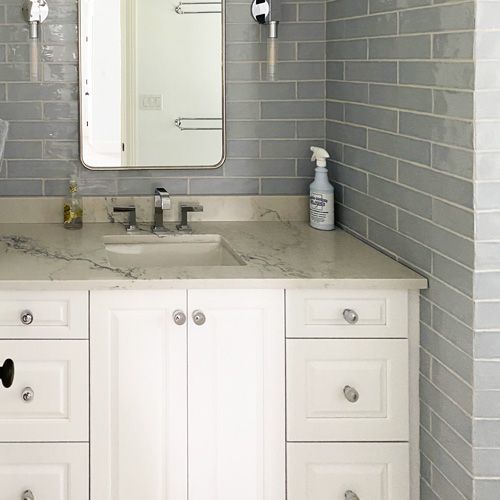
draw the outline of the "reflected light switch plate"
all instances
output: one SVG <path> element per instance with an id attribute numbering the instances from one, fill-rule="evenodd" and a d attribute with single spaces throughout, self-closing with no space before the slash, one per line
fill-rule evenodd
<path id="1" fill-rule="evenodd" d="M 163 95 L 140 95 L 140 110 L 163 110 Z"/>

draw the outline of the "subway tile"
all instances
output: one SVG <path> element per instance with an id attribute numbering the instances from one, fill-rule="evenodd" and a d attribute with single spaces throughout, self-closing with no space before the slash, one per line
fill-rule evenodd
<path id="1" fill-rule="evenodd" d="M 483 332 L 476 332 L 475 341 L 475 359 L 493 359 L 497 358 L 500 359 L 500 329 L 499 331 Z"/>
<path id="2" fill-rule="evenodd" d="M 473 389 L 470 384 L 467 384 L 447 367 L 436 359 L 432 359 L 432 382 L 445 394 L 454 401 L 469 414 L 472 414 L 473 410 Z"/>
<path id="3" fill-rule="evenodd" d="M 420 167 L 410 163 L 399 161 L 399 181 L 403 184 L 418 190 L 443 199 L 467 208 L 473 208 L 473 203 L 474 187 L 472 182 L 454 177 L 448 175 L 425 167 Z"/>
<path id="4" fill-rule="evenodd" d="M 474 392 L 474 415 L 478 418 L 500 418 L 500 390 L 495 390 L 489 391 L 476 389 Z"/>
<path id="5" fill-rule="evenodd" d="M 432 311 L 432 325 L 433 329 L 455 346 L 470 356 L 473 354 L 473 349 L 474 333 L 471 327 L 466 325 L 451 314 L 441 308 L 434 305 Z"/>
<path id="6" fill-rule="evenodd" d="M 367 150 L 346 145 L 344 149 L 344 162 L 348 165 L 355 167 L 384 178 L 395 180 L 397 175 L 397 162 L 395 159 L 372 152 Z"/>
<path id="7" fill-rule="evenodd" d="M 457 31 L 463 29 L 474 29 L 474 6 L 473 1 L 456 5 L 447 5 L 411 10 L 402 11 L 399 16 L 400 33 L 406 33 Z"/>
<path id="8" fill-rule="evenodd" d="M 226 161 L 224 165 L 225 173 L 228 177 L 261 177 L 278 176 L 291 177 L 295 175 L 295 161 L 292 159 L 275 159 L 271 160 L 257 159 L 231 159 Z"/>
<path id="9" fill-rule="evenodd" d="M 388 227 L 395 228 L 397 221 L 397 215 L 395 207 L 373 198 L 363 193 L 344 187 L 344 193 L 343 204 L 348 207 L 367 216 L 368 217 L 381 223 Z"/>
<path id="10" fill-rule="evenodd" d="M 431 433 L 434 439 L 460 464 L 471 474 L 473 469 L 472 458 L 472 445 L 461 438 L 442 419 L 432 414 L 431 429 L 432 429 Z"/>
<path id="11" fill-rule="evenodd" d="M 500 419 L 491 420 L 487 419 L 475 419 L 474 424 L 474 442 L 476 449 L 481 447 L 488 448 L 500 448 Z"/>
<path id="12" fill-rule="evenodd" d="M 399 80 L 401 84 L 418 85 L 433 87 L 445 87 L 455 89 L 468 89 L 472 90 L 474 86 L 474 64 L 471 62 L 430 62 L 404 61 L 399 64 Z"/>
<path id="13" fill-rule="evenodd" d="M 329 60 L 349 60 L 358 59 L 362 60 L 367 59 L 367 40 L 334 40 L 326 43 L 326 58 Z"/>
<path id="14" fill-rule="evenodd" d="M 340 204 L 335 204 L 335 215 L 336 221 L 346 226 L 349 230 L 354 232 L 360 236 L 366 237 L 367 233 L 367 217 L 357 212 L 350 209 L 344 205 Z"/>
<path id="15" fill-rule="evenodd" d="M 401 109 L 408 109 L 418 111 L 432 111 L 433 104 L 432 97 L 432 89 L 427 89 L 390 85 L 384 85 L 370 84 L 369 89 L 369 102 L 376 105 L 386 106 Z"/>
<path id="16" fill-rule="evenodd" d="M 420 393 L 422 401 L 432 408 L 433 412 L 445 421 L 467 442 L 472 443 L 472 420 L 468 414 L 464 412 L 461 408 L 450 400 L 425 378 L 420 379 Z M 438 459 L 435 456 L 434 458 L 423 442 L 421 448 L 428 457 Z"/>
<path id="17" fill-rule="evenodd" d="M 392 110 L 383 109 L 375 107 L 353 104 L 345 104 L 345 121 L 358 125 L 364 125 L 368 127 L 394 132 L 397 130 L 398 118 L 397 112 Z"/>
<path id="18" fill-rule="evenodd" d="M 469 179 L 472 179 L 474 162 L 473 161 L 473 153 L 469 150 L 458 149 L 451 147 L 434 144 L 432 146 L 432 168 L 441 171 L 445 172 Z"/>
<path id="19" fill-rule="evenodd" d="M 472 59 L 474 54 L 474 32 L 470 31 L 469 32 L 455 33 L 450 33 L 438 34 L 433 37 L 433 59 Z"/>
<path id="20" fill-rule="evenodd" d="M 367 139 L 367 132 L 366 128 L 349 124 L 327 120 L 326 127 L 326 136 L 349 145 L 362 147 L 366 147 Z"/>
<path id="21" fill-rule="evenodd" d="M 453 231 L 461 234 L 469 238 L 474 238 L 474 215 L 472 211 L 468 211 L 464 209 L 437 199 L 432 199 L 432 220 L 437 224 L 445 227 Z"/>
<path id="22" fill-rule="evenodd" d="M 452 117 L 468 119 L 473 119 L 474 109 L 474 93 L 470 92 L 454 91 L 449 91 L 436 89 L 433 93 L 434 113 L 440 115 L 444 115 Z"/>
<path id="23" fill-rule="evenodd" d="M 397 81 L 397 64 L 393 62 L 375 62 L 371 61 L 367 62 L 350 61 L 345 63 L 345 68 L 346 80 L 366 82 L 376 82 L 393 83 Z"/>
<path id="24" fill-rule="evenodd" d="M 400 231 L 435 250 L 447 256 L 468 267 L 472 267 L 474 260 L 474 245 L 472 241 L 456 235 L 425 220 L 406 212 L 400 211 L 399 218 L 399 227 Z"/>
<path id="25" fill-rule="evenodd" d="M 380 12 L 397 10 L 429 5 L 432 3 L 432 0 L 370 0 L 370 12 Z"/>
<path id="26" fill-rule="evenodd" d="M 426 271 L 431 271 L 431 251 L 427 248 L 397 232 L 390 229 L 373 221 L 369 221 L 369 230 L 368 235 L 370 241 L 392 253 L 399 256 L 409 262 L 411 262 L 420 269 Z"/>
<path id="27" fill-rule="evenodd" d="M 422 347 L 428 351 L 444 365 L 448 367 L 470 385 L 473 383 L 473 360 L 472 358 L 456 348 L 449 342 L 445 340 L 426 326 L 421 325 L 420 340 Z"/>
<path id="28" fill-rule="evenodd" d="M 473 144 L 474 134 L 473 126 L 471 121 L 466 121 L 456 120 L 406 112 L 400 112 L 399 130 L 401 134 L 407 135 L 455 146 L 466 148 L 472 148 Z"/>
<path id="29" fill-rule="evenodd" d="M 473 271 L 470 269 L 460 265 L 454 261 L 442 256 L 438 254 L 433 254 L 433 274 L 438 278 L 454 287 L 470 297 L 472 297 L 473 287 Z"/>
<path id="30" fill-rule="evenodd" d="M 336 2 L 327 2 L 327 19 L 336 19 L 360 16 L 364 15 L 368 13 L 368 0 L 337 0 Z"/>
<path id="31" fill-rule="evenodd" d="M 372 130 L 368 131 L 368 146 L 371 150 L 391 156 L 419 163 L 426 165 L 430 165 L 430 154 L 431 148 L 429 143 L 411 138 Z"/>
<path id="32" fill-rule="evenodd" d="M 382 60 L 385 59 L 395 60 L 414 59 L 429 59 L 431 56 L 431 35 L 420 35 L 418 36 L 400 36 L 380 38 L 374 38 L 369 40 L 369 58 Z"/>
<path id="33" fill-rule="evenodd" d="M 261 117 L 264 119 L 301 119 L 324 118 L 324 112 L 325 106 L 323 101 L 272 101 L 261 103 Z"/>
<path id="34" fill-rule="evenodd" d="M 271 195 L 300 195 L 308 193 L 310 182 L 311 184 L 311 178 L 262 178 L 262 194 Z"/>
<path id="35" fill-rule="evenodd" d="M 400 208 L 410 211 L 410 212 L 430 219 L 432 215 L 432 199 L 426 194 L 409 189 L 397 183 L 370 176 L 369 181 L 369 194 L 379 199 L 395 205 Z"/>

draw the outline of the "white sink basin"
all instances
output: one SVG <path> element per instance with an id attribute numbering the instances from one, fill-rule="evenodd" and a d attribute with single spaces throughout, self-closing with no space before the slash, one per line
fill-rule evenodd
<path id="1" fill-rule="evenodd" d="M 103 240 L 110 265 L 117 267 L 140 267 L 144 268 L 159 267 L 214 266 L 241 266 L 245 264 L 239 255 L 235 252 L 224 238 L 217 234 L 209 235 L 185 234 L 169 234 L 162 237 L 154 235 L 139 235 L 105 236 Z"/>

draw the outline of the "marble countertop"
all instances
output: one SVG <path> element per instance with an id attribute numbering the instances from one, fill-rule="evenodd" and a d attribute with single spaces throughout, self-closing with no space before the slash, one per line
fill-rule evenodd
<path id="1" fill-rule="evenodd" d="M 242 258 L 247 265 L 241 266 L 211 267 L 117 268 L 109 263 L 103 241 L 104 236 L 125 234 L 125 228 L 120 223 L 94 223 L 84 225 L 82 230 L 68 231 L 59 224 L 0 224 L 0 289 L 46 289 L 181 288 L 387 288 L 417 289 L 426 287 L 426 280 L 414 272 L 377 251 L 341 230 L 326 232 L 314 230 L 303 222 L 201 222 L 192 224 L 195 234 L 221 234 Z"/>

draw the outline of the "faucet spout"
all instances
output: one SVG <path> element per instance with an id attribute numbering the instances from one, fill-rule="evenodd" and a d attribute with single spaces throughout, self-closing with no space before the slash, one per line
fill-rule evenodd
<path id="1" fill-rule="evenodd" d="M 165 210 L 169 210 L 171 207 L 171 199 L 169 194 L 167 190 L 163 187 L 159 187 L 155 189 L 154 200 L 154 222 L 152 228 L 153 233 L 158 235 L 165 234 L 170 231 L 164 226 L 164 214 Z"/>

